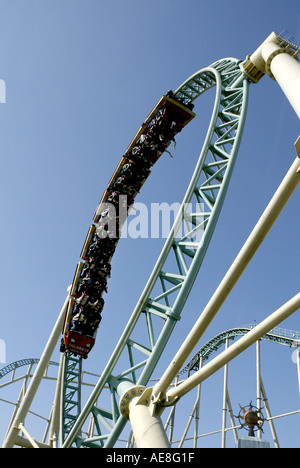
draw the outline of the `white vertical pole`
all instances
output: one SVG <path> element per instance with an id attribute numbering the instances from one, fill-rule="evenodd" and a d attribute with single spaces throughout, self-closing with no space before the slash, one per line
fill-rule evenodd
<path id="1" fill-rule="evenodd" d="M 32 368 L 34 364 L 32 362 L 28 367 L 28 369 L 25 376 L 22 387 L 17 400 L 14 411 L 9 424 L 7 432 L 5 438 L 6 438 L 10 428 L 14 420 L 20 404 L 26 392 L 26 391 L 28 380 L 30 376 Z M 15 369 L 13 372 L 14 375 L 15 371 Z M 13 381 L 13 376 L 12 379 Z"/>
<path id="2" fill-rule="evenodd" d="M 260 413 L 262 407 L 261 402 L 261 369 L 260 350 L 260 341 L 259 339 L 256 343 L 256 375 L 257 395 L 257 407 Z M 261 431 L 259 428 L 258 433 L 258 437 L 261 437 Z"/>
<path id="3" fill-rule="evenodd" d="M 269 420 L 270 429 L 271 431 L 275 447 L 276 448 L 280 448 L 278 438 L 277 436 L 275 427 L 274 422 L 272 418 L 271 412 L 266 393 L 262 380 L 261 378 L 261 393 L 263 397 L 263 401 L 266 409 L 267 416 Z"/>
<path id="4" fill-rule="evenodd" d="M 24 398 L 21 404 L 10 429 L 4 442 L 2 448 L 13 448 L 19 433 L 21 426 L 24 422 L 34 398 L 50 360 L 59 339 L 62 330 L 69 299 L 69 295 L 68 295 L 62 308 L 58 318 L 41 357 Z"/>
<path id="5" fill-rule="evenodd" d="M 59 434 L 60 420 L 61 400 L 63 372 L 64 361 L 65 357 L 63 353 L 61 353 L 57 382 L 55 396 L 52 409 L 51 422 L 50 426 L 49 443 L 50 446 L 54 446 L 56 449 Z"/>
<path id="6" fill-rule="evenodd" d="M 222 448 L 225 448 L 226 444 L 226 426 L 227 406 L 227 393 L 228 373 L 228 365 L 227 363 L 224 367 L 224 374 L 223 395 L 223 404 L 222 425 Z M 225 349 L 228 349 L 229 344 L 229 340 L 230 339 L 226 338 L 226 342 Z"/>
<path id="7" fill-rule="evenodd" d="M 297 358 L 297 365 L 298 375 L 299 391 L 299 396 L 300 394 L 300 347 L 299 349 L 298 347 L 296 356 Z"/>
<path id="8" fill-rule="evenodd" d="M 236 444 L 238 441 L 238 437 L 236 425 L 232 407 L 230 398 L 229 393 L 227 390 L 227 405 L 229 412 L 233 433 Z"/>
<path id="9" fill-rule="evenodd" d="M 197 390 L 197 403 L 195 415 L 195 419 L 194 438 L 194 443 L 193 448 L 197 448 L 198 438 L 199 419 L 200 405 L 201 385 L 202 384 L 199 384 Z M 200 356 L 199 365 L 199 369 L 201 369 L 203 364 L 203 356 Z"/>

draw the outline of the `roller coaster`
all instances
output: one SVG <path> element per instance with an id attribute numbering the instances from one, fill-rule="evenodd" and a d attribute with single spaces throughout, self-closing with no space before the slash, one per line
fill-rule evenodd
<path id="1" fill-rule="evenodd" d="M 103 291 L 107 291 L 107 279 L 110 274 L 111 268 L 110 262 L 121 234 L 121 230 L 135 197 L 150 174 L 150 169 L 164 152 L 175 137 L 195 115 L 189 108 L 190 104 L 183 105 L 175 98 L 170 90 L 166 96 L 162 97 L 140 128 L 132 141 L 114 173 L 94 215 L 94 224 L 90 227 L 80 256 L 86 263 L 79 262 L 75 274 L 70 294 L 72 298 L 69 302 L 64 329 L 64 337 L 61 348 L 62 352 L 67 351 L 86 358 L 94 345 L 97 329 L 101 320 L 101 314 L 104 304 Z"/>
<path id="2" fill-rule="evenodd" d="M 122 157 L 101 199 L 88 232 L 66 300 L 21 405 L 15 414 L 3 444 L 4 448 L 21 445 L 20 430 L 25 434 L 31 446 L 40 446 L 25 429 L 24 421 L 61 334 L 61 357 L 54 407 L 60 409 L 53 412 L 48 446 L 106 448 L 114 447 L 129 419 L 132 426 L 133 434 L 139 447 L 146 446 L 140 433 L 141 419 L 140 409 L 147 410 L 146 419 L 154 417 L 157 422 L 165 408 L 176 404 L 179 397 L 175 390 L 167 391 L 172 381 L 184 368 L 183 364 L 254 254 L 273 223 L 299 182 L 299 140 L 296 144 L 297 157 L 274 200 L 267 208 L 264 219 L 255 228 L 245 248 L 238 257 L 163 376 L 153 388 L 146 388 L 165 347 L 181 315 L 206 253 L 224 201 L 240 145 L 246 117 L 249 84 L 258 82 L 266 73 L 280 85 L 298 116 L 300 116 L 297 82 L 300 75 L 298 59 L 299 49 L 287 38 L 273 32 L 256 51 L 244 60 L 226 58 L 218 61 L 192 75 L 177 90 L 167 92 L 148 115 Z M 83 408 L 81 407 L 82 359 L 87 357 L 94 347 L 98 328 L 105 310 L 102 292 L 107 291 L 107 281 L 111 273 L 111 260 L 121 234 L 121 230 L 132 205 L 151 172 L 152 167 L 184 128 L 195 116 L 192 103 L 211 87 L 216 89 L 214 107 L 204 144 L 178 214 L 160 255 L 125 329 Z M 245 330 L 244 350 L 253 340 L 258 340 L 300 306 L 298 296 L 253 331 Z M 151 446 L 169 447 L 164 431 L 160 430 Z M 82 427 L 89 418 L 93 429 L 84 437 Z M 99 402 L 108 390 L 110 398 L 101 407 Z M 225 355 L 220 366 L 230 359 Z M 195 365 L 188 364 L 188 370 L 194 369 Z M 198 207 L 191 212 L 190 206 Z"/>
<path id="3" fill-rule="evenodd" d="M 195 397 L 191 399 L 192 404 L 190 413 L 184 426 L 181 415 L 179 415 L 181 423 L 175 435 L 174 426 L 177 410 L 172 406 L 166 419 L 165 428 L 169 433 L 171 447 L 178 448 L 190 447 L 192 442 L 193 447 L 201 446 L 201 441 L 222 434 L 222 446 L 226 447 L 226 434 L 233 433 L 234 440 L 238 441 L 240 426 L 236 418 L 227 389 L 224 397 L 225 401 L 224 405 L 229 415 L 232 424 L 208 433 L 199 434 L 199 416 L 201 404 L 200 394 L 198 390 Z M 255 323 L 238 328 L 227 330 L 215 336 L 201 347 L 190 361 L 178 374 L 178 379 L 184 379 L 186 375 L 197 371 L 204 363 L 209 361 L 223 346 L 227 346 L 227 343 L 245 335 L 254 328 Z M 14 386 L 28 381 L 34 372 L 34 368 L 39 363 L 39 359 L 23 359 L 3 367 L 0 371 L 0 391 Z M 294 350 L 293 353 L 300 353 L 300 333 L 276 327 L 260 339 L 268 343 L 274 343 Z M 272 414 L 261 375 L 258 383 L 261 389 L 261 393 L 258 397 L 258 405 L 260 398 L 267 412 L 267 419 L 273 438 L 275 447 L 280 447 L 280 439 L 277 434 L 275 424 L 276 419 L 296 415 L 300 412 L 300 409 L 286 414 L 276 415 Z M 81 379 L 81 386 L 94 388 L 96 382 L 100 375 L 82 370 Z M 57 377 L 58 362 L 50 361 L 42 381 L 55 381 Z M 51 430 L 51 418 L 47 420 L 43 439 L 35 445 L 41 448 L 48 447 L 47 438 Z M 31 442 L 24 437 L 20 437 L 18 442 L 21 446 L 31 448 Z M 127 448 L 132 445 L 130 433 L 127 440 Z M 1 403 L 11 404 L 10 400 L 5 402 L 1 397 Z M 36 418 L 44 419 L 44 415 L 35 415 Z M 21 384 L 21 392 L 25 385 Z"/>

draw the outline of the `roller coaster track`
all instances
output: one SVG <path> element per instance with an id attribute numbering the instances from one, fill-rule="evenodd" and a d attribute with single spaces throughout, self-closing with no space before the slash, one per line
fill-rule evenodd
<path id="1" fill-rule="evenodd" d="M 151 275 L 120 339 L 100 378 L 83 409 L 78 406 L 80 387 L 80 381 L 75 376 L 74 381 L 78 383 L 77 389 L 72 380 L 73 369 L 81 365 L 81 358 L 75 358 L 65 354 L 64 398 L 67 404 L 63 405 L 62 424 L 62 447 L 67 448 L 74 444 L 85 447 L 106 448 L 114 446 L 126 423 L 126 415 L 118 405 L 119 398 L 129 387 L 145 386 L 150 378 L 178 320 L 197 275 L 207 249 L 223 204 L 238 151 L 244 126 L 248 97 L 249 80 L 242 69 L 243 61 L 232 58 L 227 58 L 218 61 L 192 75 L 174 93 L 174 97 L 188 105 L 210 88 L 216 87 L 215 102 L 206 138 L 189 185 L 177 217 Z M 111 408 L 103 408 L 97 403 L 105 387 L 110 389 Z M 93 420 L 94 432 L 84 439 L 81 435 L 81 428 L 90 415 Z"/>
<path id="2" fill-rule="evenodd" d="M 215 336 L 199 349 L 189 363 L 180 371 L 179 376 L 187 372 L 195 371 L 199 369 L 199 361 L 201 356 L 203 361 L 204 362 L 210 358 L 212 354 L 218 350 L 225 343 L 227 339 L 234 340 L 236 337 L 246 335 L 255 325 L 245 325 L 247 326 L 227 330 Z M 296 331 L 288 330 L 276 327 L 260 339 L 272 342 L 287 346 L 292 348 L 296 348 L 300 347 L 300 332 Z M 30 368 L 28 374 L 34 365 L 38 364 L 39 359 L 35 358 L 30 358 L 26 359 L 22 359 L 11 363 L 0 369 L 0 380 L 11 373 L 14 374 L 16 370 L 26 366 Z M 59 367 L 59 363 L 50 360 L 49 366 Z M 83 371 L 83 373 L 91 374 L 89 372 Z M 14 381 L 12 377 L 10 381 Z"/>
<path id="3" fill-rule="evenodd" d="M 83 383 L 82 359 L 72 355 L 68 350 L 81 353 L 84 347 L 70 345 L 66 342 L 59 369 L 55 399 L 55 447 L 57 443 L 58 425 L 57 408 L 61 407 L 61 447 L 68 448 L 74 445 L 78 447 L 109 448 L 117 443 L 128 419 L 126 399 L 142 394 L 180 317 L 186 301 L 195 281 L 211 239 L 227 192 L 242 136 L 247 108 L 249 83 L 259 81 L 266 71 L 271 78 L 281 74 L 271 68 L 273 58 L 282 53 L 296 57 L 300 49 L 284 38 L 273 33 L 257 50 L 254 62 L 249 57 L 244 61 L 233 58 L 222 59 L 199 71 L 186 80 L 172 95 L 177 102 L 177 107 L 190 108 L 190 104 L 210 88 L 216 87 L 215 101 L 205 141 L 175 222 L 139 300 L 108 362 L 102 372 L 84 407 L 81 409 L 81 387 Z M 78 264 L 73 283 L 64 306 L 40 361 L 33 359 L 18 361 L 0 370 L 0 380 L 11 372 L 13 376 L 17 368 L 28 365 L 30 369 L 37 363 L 39 368 L 35 373 L 36 380 L 25 403 L 14 420 L 3 447 L 13 446 L 19 431 L 24 431 L 29 445 L 38 446 L 23 426 L 29 406 L 34 396 L 47 365 L 57 364 L 49 361 L 50 353 L 57 342 L 57 334 L 61 329 L 61 319 L 67 317 L 65 324 L 74 326 L 72 313 L 74 301 L 79 295 L 78 283 L 82 273 Z M 221 333 L 202 348 L 181 373 L 196 369 L 199 356 L 206 358 L 227 340 L 248 332 L 250 328 L 245 327 Z M 299 348 L 299 337 L 284 337 L 273 330 L 262 338 Z M 269 52 L 269 39 L 276 50 L 268 56 L 265 69 L 261 67 L 260 57 L 264 44 L 263 52 Z M 89 253 L 93 237 L 90 229 L 80 257 L 86 261 L 88 257 L 83 252 Z M 111 180 L 110 189 L 116 190 L 115 177 L 122 165 L 123 156 Z M 92 222 L 98 223 L 96 216 L 103 216 L 101 202 L 106 199 L 104 195 Z M 69 337 L 71 329 L 64 327 L 64 338 Z M 298 114 L 298 102 L 290 102 Z M 62 405 L 58 405 L 61 386 L 62 390 Z M 162 140 L 171 140 L 166 133 Z M 84 426 L 89 417 L 88 431 Z M 148 127 L 148 119 L 141 128 Z M 139 129 L 133 141 L 141 134 Z M 25 377 L 32 377 L 29 370 Z M 93 283 L 94 291 L 99 291 Z"/>
<path id="4" fill-rule="evenodd" d="M 38 363 L 40 359 L 32 358 L 28 358 L 30 359 L 25 359 L 19 360 L 9 364 L 1 369 L 0 370 L 0 379 L 1 379 L 11 372 L 13 373 L 19 368 L 25 366 L 32 366 Z M 53 363 L 50 360 L 49 365 L 55 364 L 53 365 L 58 365 L 57 363 Z"/>
<path id="5" fill-rule="evenodd" d="M 245 326 L 223 331 L 204 344 L 197 352 L 191 360 L 178 374 L 179 377 L 187 373 L 189 374 L 199 369 L 200 359 L 202 360 L 202 364 L 211 358 L 213 354 L 218 352 L 219 348 L 225 344 L 227 340 L 234 340 L 239 337 L 247 334 L 256 325 L 247 325 Z M 7 365 L 0 370 L 0 388 L 25 380 L 29 379 L 33 375 L 34 367 L 39 363 L 39 359 L 32 358 L 15 361 Z M 300 348 L 300 332 L 276 327 L 260 339 L 292 348 Z M 93 378 L 98 377 L 97 374 L 84 371 L 82 373 L 82 385 L 94 386 L 91 382 L 87 382 L 85 377 L 93 376 Z M 59 363 L 50 360 L 49 367 L 58 368 Z M 47 380 L 54 380 L 56 377 L 48 376 L 48 368 L 43 378 Z M 21 376 L 15 372 L 27 366 L 27 369 Z M 4 379 L 11 374 L 10 380 Z M 45 419 L 44 416 L 40 416 L 36 414 L 34 415 Z M 42 443 L 46 444 L 46 440 L 43 440 Z M 0 399 L 5 402 L 10 403 L 5 400 Z M 51 423 L 49 419 L 48 425 Z M 47 434 L 48 430 L 44 432 Z M 3 384 L 1 381 L 3 379 Z"/>
<path id="6" fill-rule="evenodd" d="M 248 325 L 246 326 L 227 330 L 215 336 L 201 347 L 187 365 L 179 372 L 179 376 L 185 373 L 199 370 L 200 357 L 202 359 L 202 363 L 208 360 L 212 354 L 216 352 L 223 345 L 224 345 L 227 339 L 234 340 L 236 337 L 245 335 L 256 325 Z M 300 332 L 282 329 L 276 327 L 260 339 L 272 342 L 294 348 L 300 348 Z"/>

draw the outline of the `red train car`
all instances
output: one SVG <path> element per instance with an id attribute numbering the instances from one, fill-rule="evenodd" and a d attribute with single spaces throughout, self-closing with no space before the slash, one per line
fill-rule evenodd
<path id="1" fill-rule="evenodd" d="M 95 337 L 90 336 L 74 331 L 70 330 L 64 334 L 64 339 L 65 345 L 67 350 L 76 356 L 80 356 L 86 358 L 93 347 L 95 343 Z"/>

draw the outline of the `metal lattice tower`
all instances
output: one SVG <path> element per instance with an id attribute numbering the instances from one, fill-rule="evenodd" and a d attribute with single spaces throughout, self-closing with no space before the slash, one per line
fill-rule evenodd
<path id="1" fill-rule="evenodd" d="M 183 201 L 177 218 L 154 269 L 123 334 L 94 391 L 64 443 L 66 447 L 76 441 L 79 429 L 90 413 L 97 415 L 98 435 L 79 441 L 85 446 L 113 447 L 127 422 L 117 404 L 118 398 L 124 391 L 123 381 L 127 385 L 145 386 L 151 377 L 163 350 L 180 316 L 182 309 L 198 273 L 218 218 L 229 183 L 241 139 L 246 113 L 249 82 L 243 71 L 241 61 L 229 58 L 219 61 L 207 68 L 199 71 L 180 86 L 174 93 L 175 97 L 183 99 L 186 104 L 193 101 L 210 88 L 216 87 L 216 95 L 214 109 L 206 139 L 192 178 Z M 101 409 L 95 405 L 106 384 L 110 388 L 112 408 Z M 141 324 L 147 330 L 141 335 L 150 337 L 146 342 L 140 342 L 133 338 L 135 328 Z M 126 369 L 117 369 L 118 359 L 124 361 L 123 355 L 130 366 Z M 159 331 L 155 339 L 153 320 L 160 318 Z M 186 226 L 184 236 L 177 237 L 178 231 L 183 232 L 182 223 Z M 190 206 L 198 206 L 197 212 L 188 212 Z M 113 424 L 113 428 L 107 433 L 102 430 Z M 104 423 L 102 428 L 98 421 Z M 197 234 L 201 232 L 201 240 Z"/>

